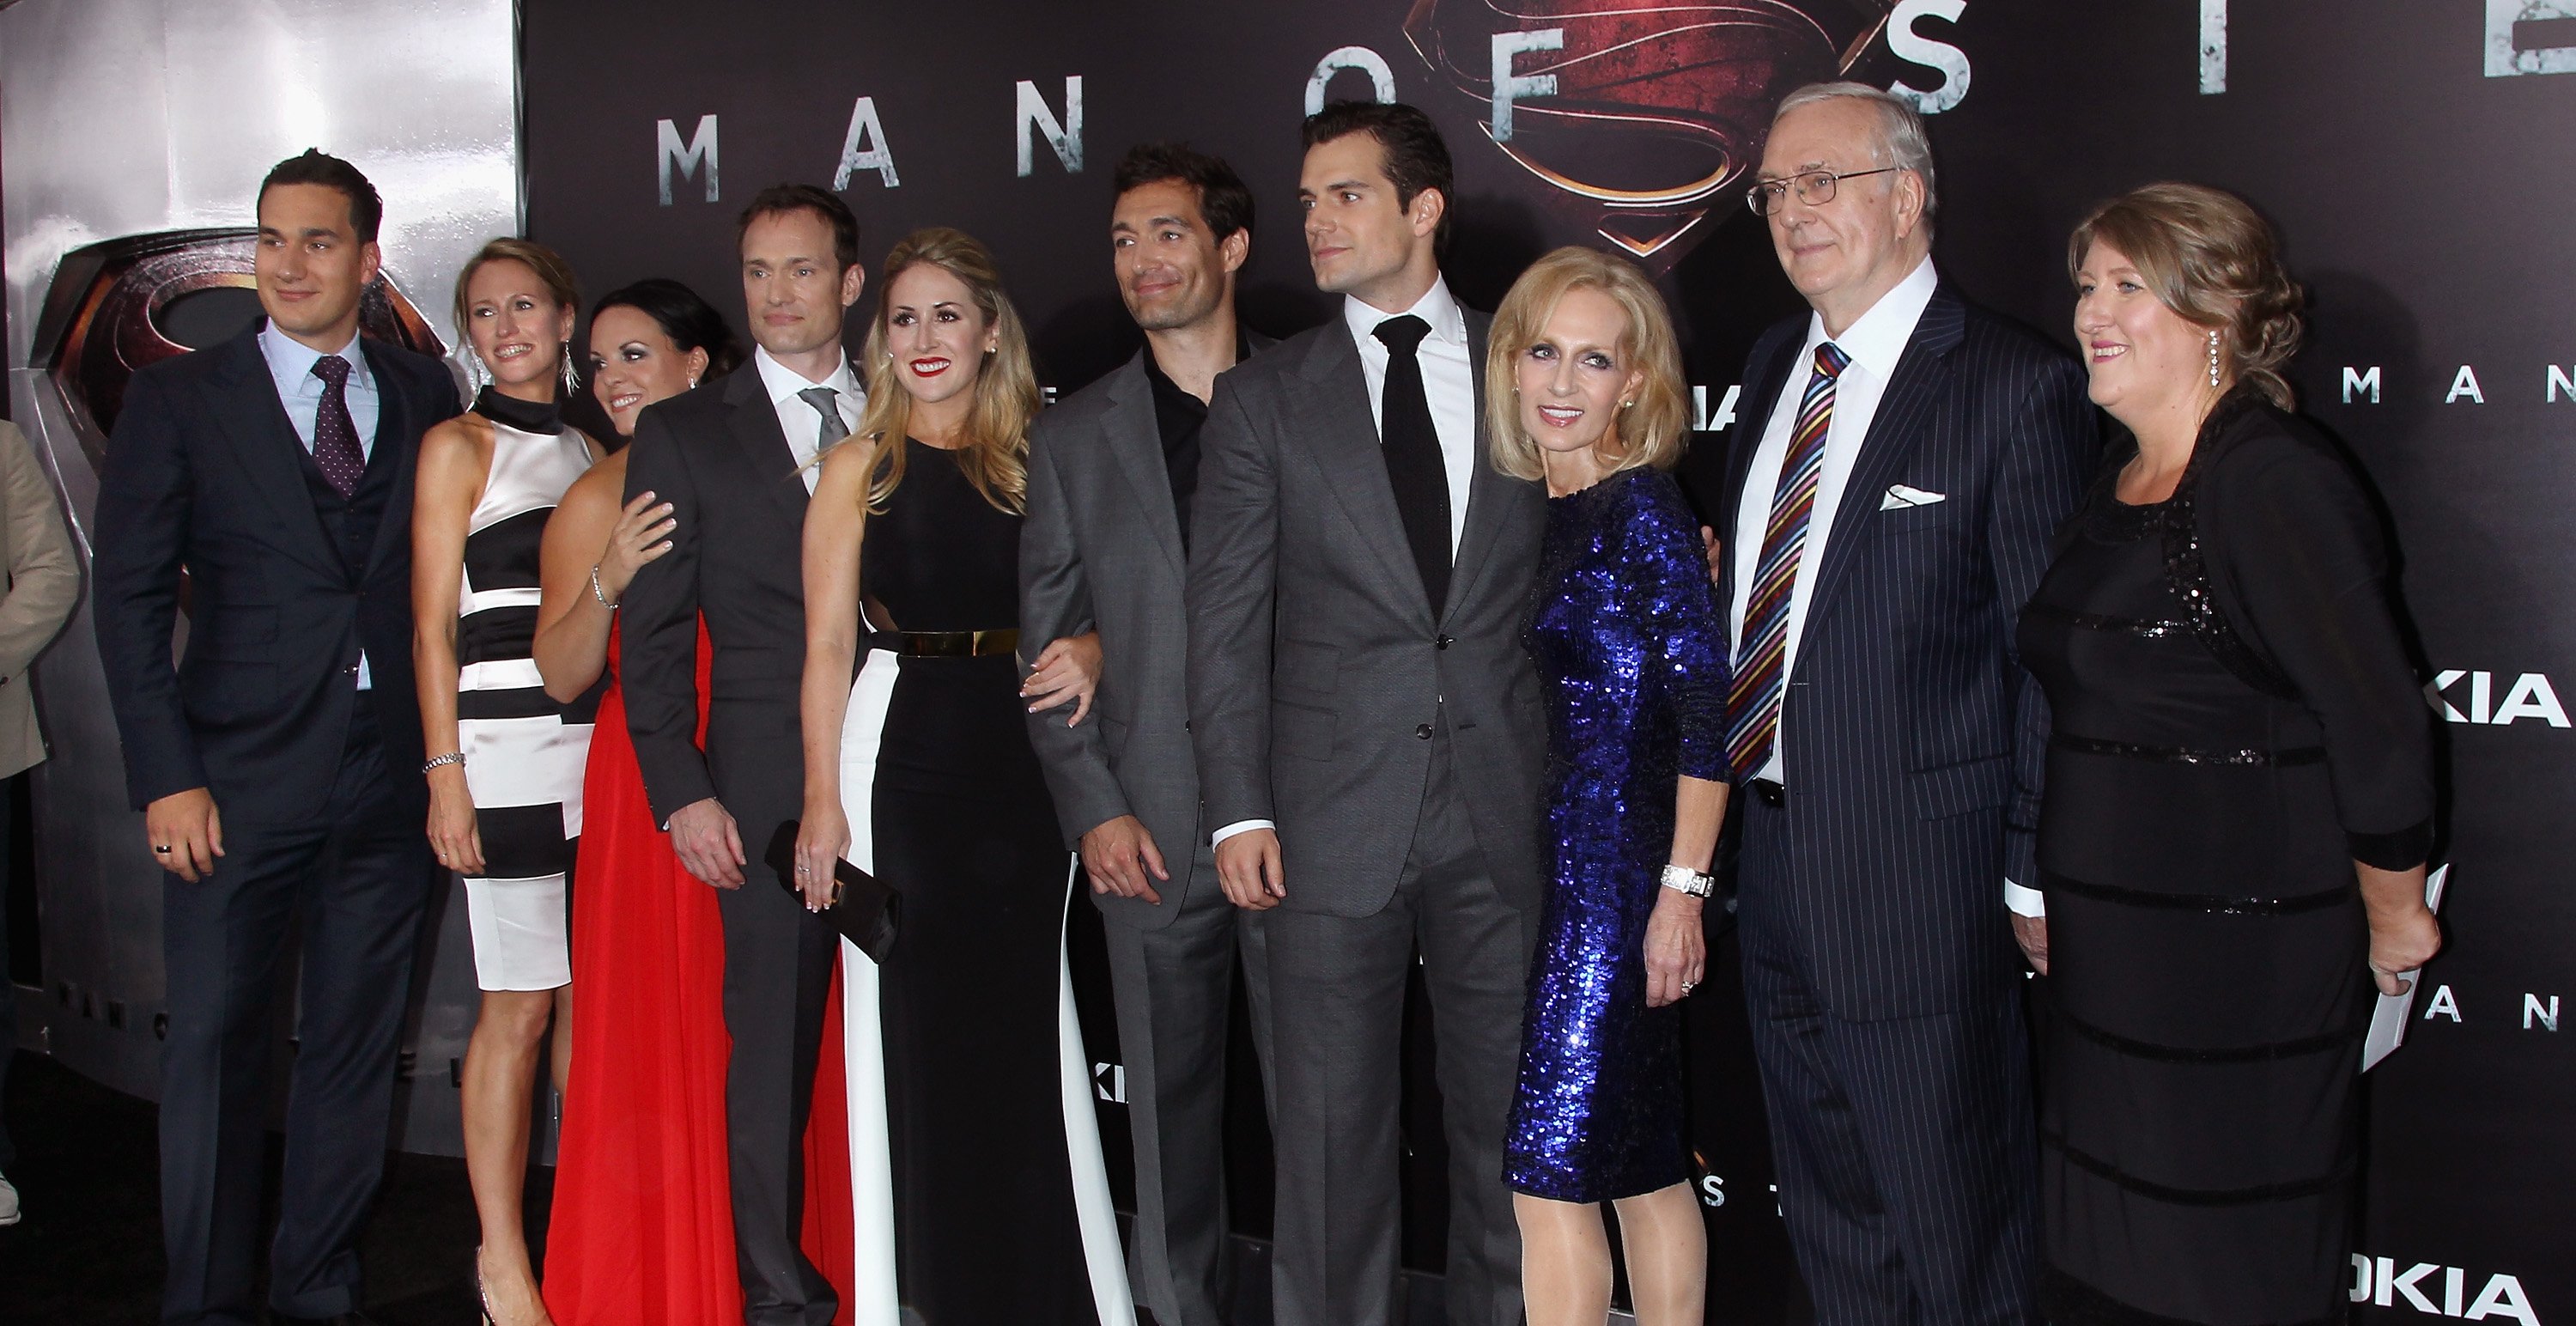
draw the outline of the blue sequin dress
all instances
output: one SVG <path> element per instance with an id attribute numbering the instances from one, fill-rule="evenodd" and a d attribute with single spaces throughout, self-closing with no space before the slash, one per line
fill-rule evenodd
<path id="1" fill-rule="evenodd" d="M 1522 634 L 1544 684 L 1549 723 L 1547 818 L 1553 867 L 1529 987 L 1522 1057 L 1509 1134 L 1505 1180 L 1516 1192 L 1590 1204 L 1652 1192 L 1686 1180 L 1678 1007 L 1646 1008 L 1643 942 L 1672 843 L 1678 775 L 1721 779 L 1727 650 L 1696 519 L 1670 476 L 1643 469 L 1620 472 L 1583 491 L 1551 500 L 1540 563 Z"/>

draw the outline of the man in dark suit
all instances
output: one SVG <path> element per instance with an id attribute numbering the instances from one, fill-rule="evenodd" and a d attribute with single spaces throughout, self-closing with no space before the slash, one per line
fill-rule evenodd
<path id="1" fill-rule="evenodd" d="M 1240 906 L 1265 910 L 1272 979 L 1277 1177 L 1273 1301 L 1280 1326 L 1384 1326 L 1397 1317 L 1399 1032 L 1407 980 L 1418 950 L 1438 1029 L 1436 1059 L 1451 1164 L 1446 1303 L 1456 1326 L 1513 1326 L 1521 1320 L 1517 1227 L 1500 1172 L 1540 890 L 1538 794 L 1545 736 L 1537 678 L 1517 639 L 1545 515 L 1541 490 L 1488 464 L 1481 421 L 1486 319 L 1457 305 L 1437 267 L 1452 188 L 1449 155 L 1429 117 L 1409 106 L 1342 102 L 1306 120 L 1301 187 L 1307 245 L 1319 288 L 1344 296 L 1336 318 L 1243 363 L 1218 380 L 1205 433 L 1190 552 L 1188 692 L 1201 793 L 1222 888 Z"/>
<path id="2" fill-rule="evenodd" d="M 734 373 L 646 409 L 637 426 L 626 497 L 650 491 L 673 508 L 672 550 L 640 571 L 621 600 L 621 664 L 631 733 L 651 807 L 689 873 L 716 889 L 726 937 L 725 1016 L 731 1042 L 727 1087 L 731 1199 L 748 1323 L 828 1326 L 838 1298 L 798 1245 L 803 1181 L 801 1149 L 838 942 L 828 925 L 787 893 L 761 855 L 780 824 L 799 816 L 803 796 L 798 694 L 806 651 L 800 536 L 819 454 L 858 426 L 865 402 L 842 345 L 844 317 L 863 289 L 856 220 L 837 196 L 809 185 L 780 185 L 760 192 L 741 215 L 738 243 L 754 356 Z M 698 744 L 697 622 L 702 613 L 713 652 L 704 749 Z"/>
<path id="3" fill-rule="evenodd" d="M 1135 1158 L 1137 1215 L 1129 1257 L 1134 1294 L 1162 1326 L 1219 1326 L 1228 1300 L 1222 1122 L 1232 982 L 1240 951 L 1257 1054 L 1268 1077 L 1270 1004 L 1260 912 L 1237 910 L 1219 886 L 1186 725 L 1186 542 L 1201 463 L 1201 434 L 1217 375 L 1269 342 L 1238 325 L 1234 283 L 1251 244 L 1252 195 L 1227 163 L 1172 143 L 1132 149 L 1117 167 L 1110 247 L 1121 295 L 1148 343 L 1129 363 L 1043 413 L 1031 431 L 1026 522 L 1020 539 L 1023 636 L 1036 645 L 1097 628 L 1105 657 L 1092 723 L 1072 724 L 1065 709 L 1031 716 L 1030 726 L 1062 823 L 1074 837 L 1104 919 Z"/>
<path id="4" fill-rule="evenodd" d="M 1731 451 L 1719 521 L 1734 660 L 1727 740 L 1743 807 L 1738 913 L 1753 1036 L 1771 1122 L 1781 1208 L 1822 1324 L 2019 1323 L 2030 1320 L 2035 1208 L 2033 1124 L 2018 968 L 2003 895 L 2009 878 L 2029 878 L 2047 719 L 2043 698 L 2014 656 L 2015 621 L 2046 566 L 2051 532 L 2076 502 L 2097 441 L 2081 372 L 2064 354 L 1959 298 L 1929 261 L 1935 178 L 1920 119 L 1903 100 L 1848 82 L 1800 89 L 1781 104 L 1753 193 L 1786 272 L 1814 310 L 1763 335 L 1747 366 L 1750 436 Z"/>
<path id="5" fill-rule="evenodd" d="M 380 197 L 349 163 L 311 150 L 272 169 L 259 192 L 256 279 L 266 323 L 223 344 L 143 369 L 129 383 L 100 480 L 92 577 L 96 636 L 121 737 L 130 795 L 165 870 L 164 943 L 169 1012 L 160 1097 L 162 1201 L 168 1262 L 163 1321 L 247 1326 L 261 1318 L 253 1299 L 278 956 L 301 923 L 301 992 L 278 1229 L 271 1252 L 269 1306 L 286 1319 L 362 1322 L 356 1240 L 384 1169 L 404 1008 L 421 920 L 437 874 L 426 843 L 422 737 L 412 670 L 410 515 L 415 452 L 423 430 L 459 412 L 454 382 L 438 361 L 358 337 L 359 299 L 379 273 Z M 184 660 L 171 664 L 184 578 L 189 632 Z"/>

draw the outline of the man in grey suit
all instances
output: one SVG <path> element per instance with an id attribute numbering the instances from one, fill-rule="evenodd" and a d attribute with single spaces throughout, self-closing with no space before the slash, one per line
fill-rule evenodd
<path id="1" fill-rule="evenodd" d="M 1218 382 L 1204 438 L 1189 571 L 1189 699 L 1201 790 L 1223 888 L 1238 905 L 1269 914 L 1278 1168 L 1273 1284 L 1279 1326 L 1385 1326 L 1397 1317 L 1399 1037 L 1407 979 L 1419 952 L 1437 1026 L 1436 1066 L 1451 1165 L 1446 1304 L 1455 1326 L 1517 1326 L 1519 1238 L 1500 1169 L 1540 887 L 1538 789 L 1545 738 L 1537 680 L 1516 636 L 1546 513 L 1538 485 L 1502 476 L 1486 460 L 1480 422 L 1486 319 L 1457 305 L 1437 267 L 1451 193 L 1450 157 L 1429 118 L 1410 106 L 1343 102 L 1307 119 L 1300 191 L 1310 260 L 1320 288 L 1344 296 L 1340 316 L 1239 366 Z"/>
<path id="2" fill-rule="evenodd" d="M 1134 148 L 1117 166 L 1110 243 L 1120 293 L 1148 343 L 1129 363 L 1045 412 L 1031 430 L 1026 518 L 1020 543 L 1022 637 L 1034 646 L 1098 629 L 1104 656 L 1094 723 L 1074 724 L 1063 706 L 1028 719 L 1062 824 L 1075 838 L 1105 927 L 1136 1168 L 1137 1217 L 1130 1245 L 1131 1286 L 1160 1326 L 1219 1326 L 1228 1297 L 1222 1131 L 1227 1035 L 1238 950 L 1241 954 L 1258 1057 L 1269 1075 L 1268 986 L 1260 913 L 1238 911 L 1219 887 L 1186 726 L 1184 575 L 1188 518 L 1200 470 L 1200 436 L 1217 376 L 1267 340 L 1241 330 L 1235 315 L 1234 281 L 1249 252 L 1254 197 L 1227 163 L 1172 143 Z"/>

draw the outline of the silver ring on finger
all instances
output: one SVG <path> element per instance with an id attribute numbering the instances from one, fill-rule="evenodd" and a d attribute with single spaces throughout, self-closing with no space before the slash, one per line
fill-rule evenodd
<path id="1" fill-rule="evenodd" d="M 170 855 L 173 851 L 173 846 L 165 844 L 154 845 L 153 849 L 156 854 L 165 855 Z"/>

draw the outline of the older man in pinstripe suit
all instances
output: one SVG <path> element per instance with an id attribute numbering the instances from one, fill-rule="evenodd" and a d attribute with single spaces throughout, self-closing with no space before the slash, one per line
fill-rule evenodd
<path id="1" fill-rule="evenodd" d="M 2035 1186 L 2028 1053 L 2005 889 L 2030 873 L 2047 711 L 2014 655 L 2014 621 L 2047 565 L 2050 534 L 2077 501 L 2097 440 L 2079 366 L 2030 335 L 1963 302 L 1929 260 L 1934 175 L 1920 119 L 1906 103 L 1859 84 L 1824 84 L 1793 92 L 1776 115 L 1752 198 L 1812 316 L 1777 325 L 1755 345 L 1745 379 L 1761 432 L 1730 456 L 1719 521 L 1736 669 L 1728 707 L 1730 763 L 1745 790 L 1738 907 L 1753 1037 L 1772 1120 L 1781 1209 L 1825 1326 L 2030 1322 Z"/>

